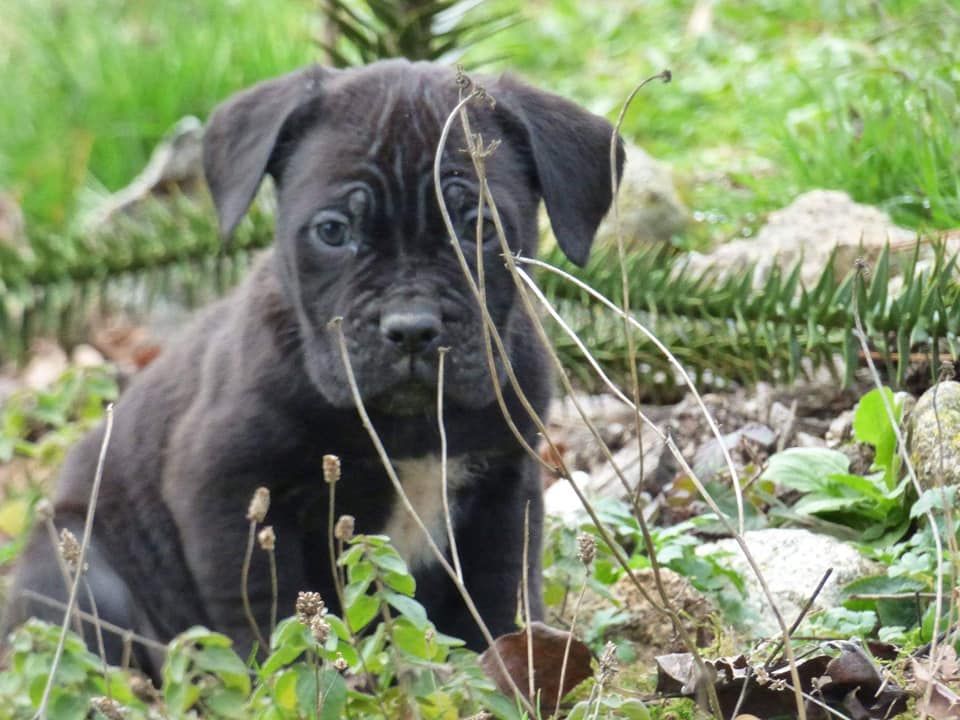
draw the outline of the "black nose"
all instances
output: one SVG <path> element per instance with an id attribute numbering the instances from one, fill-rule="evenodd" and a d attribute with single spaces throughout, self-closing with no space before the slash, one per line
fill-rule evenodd
<path id="1" fill-rule="evenodd" d="M 439 337 L 441 330 L 441 319 L 438 313 L 426 308 L 407 308 L 392 311 L 382 314 L 380 322 L 380 328 L 382 336 L 391 343 L 411 353 L 418 353 L 424 351 Z"/>

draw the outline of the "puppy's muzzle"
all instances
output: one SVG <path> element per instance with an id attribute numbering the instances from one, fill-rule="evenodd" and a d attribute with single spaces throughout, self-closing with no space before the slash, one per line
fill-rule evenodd
<path id="1" fill-rule="evenodd" d="M 415 356 L 424 354 L 437 348 L 443 327 L 442 319 L 439 307 L 434 303 L 426 299 L 415 299 L 411 301 L 390 303 L 382 310 L 379 324 L 381 335 L 385 342 L 400 353 Z"/>

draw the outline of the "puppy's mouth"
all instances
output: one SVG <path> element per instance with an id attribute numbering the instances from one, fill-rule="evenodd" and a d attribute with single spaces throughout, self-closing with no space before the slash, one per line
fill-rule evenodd
<path id="1" fill-rule="evenodd" d="M 371 405 L 382 412 L 395 415 L 405 415 L 421 413 L 426 409 L 434 407 L 436 403 L 437 383 L 436 368 L 422 359 L 413 357 L 400 361 L 391 368 L 394 381 L 391 385 L 371 399 Z"/>

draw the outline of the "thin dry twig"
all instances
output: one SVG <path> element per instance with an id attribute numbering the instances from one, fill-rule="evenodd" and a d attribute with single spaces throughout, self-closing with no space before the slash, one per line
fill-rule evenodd
<path id="1" fill-rule="evenodd" d="M 449 348 L 441 347 L 438 352 L 437 416 L 441 450 L 441 478 L 442 502 L 446 528 L 454 569 L 461 583 L 463 582 L 463 574 L 453 525 L 449 499 L 448 476 L 448 459 L 447 438 L 444 420 L 443 403 L 445 372 L 445 358 Z"/>
<path id="2" fill-rule="evenodd" d="M 867 269 L 866 261 L 858 259 L 855 266 L 856 270 L 852 304 L 855 333 L 864 355 L 872 379 L 879 392 L 885 412 L 895 435 L 898 453 L 905 466 L 912 485 L 919 496 L 923 490 L 907 451 L 907 447 L 893 408 L 887 395 L 883 390 L 883 383 L 870 353 L 869 342 L 860 316 L 858 298 L 863 285 L 863 276 Z M 927 509 L 924 514 L 931 529 L 935 547 L 936 569 L 936 596 L 934 600 L 935 612 L 931 634 L 930 658 L 934 658 L 934 666 L 930 672 L 936 672 L 936 663 L 938 656 L 936 652 L 940 621 L 943 610 L 943 572 L 944 554 L 938 526 L 932 510 Z M 928 683 L 924 695 L 924 705 L 929 705 L 934 683 Z"/>
<path id="3" fill-rule="evenodd" d="M 91 614 L 79 609 L 75 608 L 74 613 L 84 621 L 90 623 L 99 623 L 103 630 L 117 635 L 123 638 L 129 638 L 132 642 L 136 642 L 152 650 L 167 653 L 166 645 L 100 618 L 96 618 Z M 59 610 L 66 611 L 68 604 L 29 589 L 24 589 L 19 592 L 25 598 Z"/>
<path id="4" fill-rule="evenodd" d="M 93 525 L 106 456 L 113 428 L 113 403 L 106 407 L 105 428 L 89 499 L 77 566 L 77 571 L 72 583 L 59 639 L 39 707 L 34 720 L 45 720 L 55 675 L 61 660 L 72 615 L 76 605 L 79 588 L 84 570 L 86 555 L 91 540 Z"/>
<path id="5" fill-rule="evenodd" d="M 531 701 L 535 701 L 535 673 L 533 652 L 532 621 L 529 593 L 529 518 L 529 501 L 525 504 L 524 519 L 524 537 L 522 555 L 521 597 L 523 602 L 523 615 L 527 640 L 527 660 L 528 690 Z"/>
<path id="6" fill-rule="evenodd" d="M 829 578 L 833 572 L 833 568 L 829 567 L 824 573 L 814 590 L 808 598 L 793 623 L 789 628 L 788 635 L 792 637 L 803 620 L 807 615 Z M 783 639 L 777 641 L 772 651 L 764 664 L 764 668 L 769 668 L 782 648 Z"/>
<path id="7" fill-rule="evenodd" d="M 259 646 L 259 651 L 263 652 L 267 651 L 269 647 L 266 643 L 251 608 L 248 589 L 249 573 L 256 536 L 256 520 L 250 519 L 248 537 L 241 571 L 241 596 L 244 612 L 249 625 Z"/>

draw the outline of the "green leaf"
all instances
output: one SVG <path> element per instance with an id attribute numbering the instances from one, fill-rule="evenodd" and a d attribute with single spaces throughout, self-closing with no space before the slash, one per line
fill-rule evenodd
<path id="1" fill-rule="evenodd" d="M 913 505 L 910 510 L 910 517 L 915 518 L 919 517 L 930 511 L 935 510 L 944 511 L 950 508 L 956 508 L 957 485 L 941 488 L 931 488 L 925 491 Z"/>
<path id="2" fill-rule="evenodd" d="M 894 393 L 888 388 L 873 389 L 861 398 L 856 408 L 853 423 L 854 436 L 860 442 L 868 443 L 875 448 L 874 465 L 886 472 L 888 487 L 892 487 L 891 476 L 894 469 L 894 457 L 896 449 L 896 435 L 885 408 L 884 396 L 892 409 L 895 419 L 899 422 L 901 411 L 901 404 L 894 401 Z"/>
<path id="3" fill-rule="evenodd" d="M 89 698 L 74 691 L 56 688 L 52 691 L 51 698 L 47 713 L 48 720 L 75 720 L 86 717 L 89 702 Z"/>
<path id="4" fill-rule="evenodd" d="M 383 599 L 403 616 L 408 618 L 422 629 L 428 623 L 426 609 L 417 601 L 410 597 L 389 591 L 384 591 L 382 594 Z"/>
<path id="5" fill-rule="evenodd" d="M 416 582 L 412 575 L 404 573 L 387 572 L 383 576 L 383 582 L 389 587 L 405 595 L 413 596 L 416 589 Z"/>
<path id="6" fill-rule="evenodd" d="M 849 467 L 849 459 L 841 452 L 824 448 L 791 448 L 769 457 L 768 466 L 761 476 L 762 480 L 772 481 L 785 487 L 805 492 L 821 490 L 825 487 L 827 478 L 831 475 L 846 474 Z"/>
<path id="7" fill-rule="evenodd" d="M 320 674 L 320 689 L 322 694 L 321 703 L 320 720 L 339 720 L 345 716 L 348 695 L 346 683 L 341 675 L 328 667 Z"/>
<path id="8" fill-rule="evenodd" d="M 246 695 L 235 690 L 222 688 L 214 691 L 204 700 L 204 705 L 217 716 L 228 718 L 232 720 L 243 720 L 249 716 L 246 706 Z"/>
<path id="9" fill-rule="evenodd" d="M 296 711 L 298 702 L 297 691 L 298 672 L 294 667 L 283 671 L 277 675 L 273 685 L 272 696 L 276 704 L 288 711 Z"/>
<path id="10" fill-rule="evenodd" d="M 375 548 L 370 553 L 370 559 L 380 568 L 385 571 L 400 574 L 409 574 L 409 570 L 397 551 L 391 546 L 387 545 Z"/>
<path id="11" fill-rule="evenodd" d="M 194 662 L 199 669 L 209 672 L 219 677 L 228 688 L 238 690 L 247 695 L 250 691 L 250 678 L 246 665 L 232 649 L 214 645 L 215 646 L 204 647 L 194 654 Z"/>
<path id="12" fill-rule="evenodd" d="M 368 595 L 360 595 L 352 604 L 347 606 L 345 618 L 351 630 L 356 633 L 363 629 L 378 614 L 380 607 L 380 600 L 376 597 Z"/>

